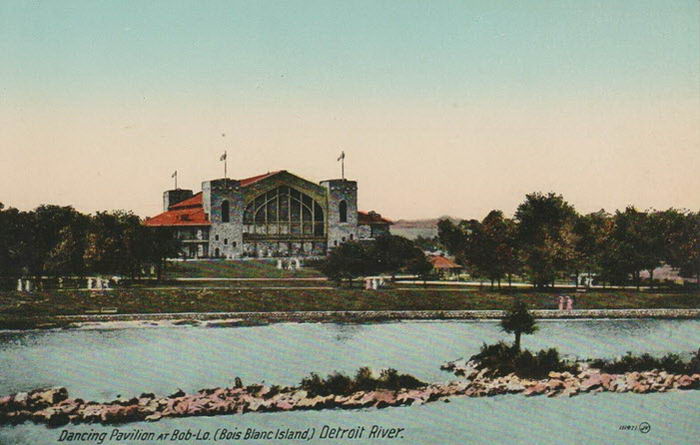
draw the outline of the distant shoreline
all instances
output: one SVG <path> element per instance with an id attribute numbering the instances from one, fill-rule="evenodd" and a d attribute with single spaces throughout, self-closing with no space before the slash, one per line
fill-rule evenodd
<path id="1" fill-rule="evenodd" d="M 199 312 L 112 314 L 62 315 L 47 317 L 26 317 L 26 326 L 18 327 L 10 330 L 65 328 L 74 328 L 94 324 L 111 324 L 131 326 L 135 323 L 154 324 L 172 326 L 205 323 L 204 326 L 219 327 L 249 326 L 288 322 L 311 323 L 359 323 L 397 321 L 430 320 L 496 320 L 502 318 L 503 310 L 416 310 L 414 311 L 320 311 L 258 312 Z M 549 310 L 532 310 L 533 314 L 539 319 L 548 320 L 589 319 L 700 319 L 700 309 L 581 309 L 569 311 Z"/>

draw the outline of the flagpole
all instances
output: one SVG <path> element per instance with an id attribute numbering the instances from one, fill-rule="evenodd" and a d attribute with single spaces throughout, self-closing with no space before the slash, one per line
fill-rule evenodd
<path id="1" fill-rule="evenodd" d="M 227 174 L 227 153 L 225 150 L 224 157 L 224 178 L 227 179 L 228 179 Z"/>
<path id="2" fill-rule="evenodd" d="M 177 183 L 178 175 L 177 170 L 176 169 L 174 177 L 175 181 L 175 188 L 177 191 L 178 187 Z"/>

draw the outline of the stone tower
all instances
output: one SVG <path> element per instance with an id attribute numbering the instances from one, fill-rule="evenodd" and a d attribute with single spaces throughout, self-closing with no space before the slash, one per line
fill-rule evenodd
<path id="1" fill-rule="evenodd" d="M 205 214 L 208 215 L 211 224 L 209 234 L 209 255 L 214 257 L 239 258 L 243 247 L 242 231 L 243 201 L 243 197 L 239 181 L 226 178 L 202 182 L 202 189 L 203 197 L 202 202 Z"/>
<path id="2" fill-rule="evenodd" d="M 163 197 L 163 211 L 167 212 L 170 206 L 176 204 L 185 200 L 193 196 L 193 191 L 184 189 L 172 189 L 164 192 Z"/>
<path id="3" fill-rule="evenodd" d="M 357 197 L 357 182 L 343 179 L 334 179 L 332 180 L 325 180 L 320 183 L 327 191 L 327 202 L 328 206 L 327 225 L 327 245 L 329 250 L 337 246 L 346 241 L 358 240 L 358 220 Z"/>

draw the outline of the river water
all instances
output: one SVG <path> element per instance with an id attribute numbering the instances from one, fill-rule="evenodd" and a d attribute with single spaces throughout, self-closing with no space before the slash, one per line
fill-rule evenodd
<path id="1" fill-rule="evenodd" d="M 431 382 L 452 380 L 452 375 L 439 370 L 440 363 L 476 353 L 482 343 L 511 339 L 499 330 L 497 322 L 413 321 L 375 324 L 317 324 L 289 323 L 255 327 L 209 328 L 202 327 L 91 329 L 0 333 L 0 395 L 47 386 L 67 386 L 72 397 L 101 401 L 151 392 L 164 396 L 180 388 L 187 392 L 218 386 L 231 386 L 236 375 L 246 384 L 264 382 L 269 384 L 294 385 L 311 372 L 324 375 L 334 371 L 353 373 L 358 367 L 393 368 Z M 307 443 L 333 444 L 338 443 L 451 444 L 474 443 L 605 443 L 698 443 L 700 432 L 700 391 L 653 394 L 591 394 L 565 399 L 507 395 L 488 398 L 454 398 L 448 403 L 438 402 L 421 406 L 348 411 L 340 410 L 276 413 L 250 413 L 245 415 L 168 419 L 153 423 L 136 423 L 120 426 L 120 431 L 172 432 L 176 430 L 214 434 L 220 427 L 232 431 L 316 428 L 316 437 Z M 627 352 L 661 354 L 668 352 L 695 351 L 700 345 L 700 320 L 558 320 L 539 322 L 539 332 L 523 338 L 523 346 L 529 349 L 556 347 L 561 352 L 580 357 L 613 357 Z M 111 432 L 115 428 L 96 425 L 71 425 L 56 429 L 30 424 L 0 427 L 0 444 L 99 443 L 95 440 L 60 442 L 61 432 Z M 319 439 L 319 432 L 324 425 L 347 428 L 367 427 L 361 440 Z M 368 433 L 373 425 L 404 429 L 396 439 L 368 439 Z M 652 427 L 648 433 L 620 428 L 625 425 L 637 426 L 644 421 Z M 222 443 L 277 443 L 286 441 L 240 440 Z M 192 439 L 187 441 L 155 441 L 151 443 L 214 443 Z M 141 441 L 108 440 L 102 443 L 149 443 Z"/>

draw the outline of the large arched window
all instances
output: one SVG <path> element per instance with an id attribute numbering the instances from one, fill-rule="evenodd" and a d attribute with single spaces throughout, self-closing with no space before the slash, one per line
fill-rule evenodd
<path id="1" fill-rule="evenodd" d="M 339 207 L 339 220 L 342 224 L 347 222 L 347 204 L 344 200 L 340 202 Z"/>
<path id="2" fill-rule="evenodd" d="M 230 221 L 230 213 L 229 204 L 228 200 L 223 200 L 221 206 L 221 221 L 225 223 Z"/>
<path id="3" fill-rule="evenodd" d="M 321 206 L 311 197 L 293 188 L 286 186 L 281 186 L 258 196 L 247 204 L 244 213 L 244 228 L 249 233 L 273 235 L 306 235 L 321 236 L 325 235 L 324 212 Z"/>

